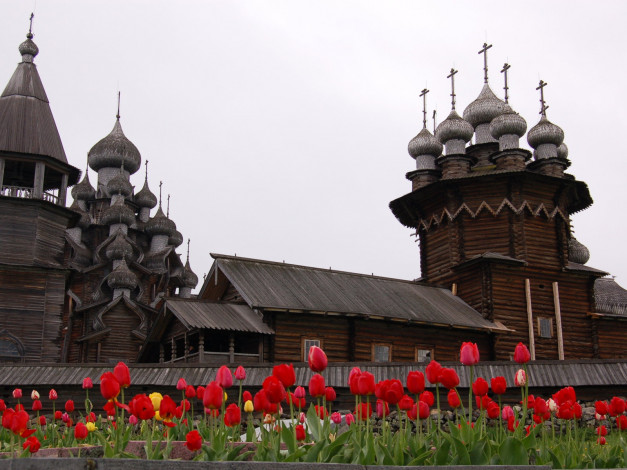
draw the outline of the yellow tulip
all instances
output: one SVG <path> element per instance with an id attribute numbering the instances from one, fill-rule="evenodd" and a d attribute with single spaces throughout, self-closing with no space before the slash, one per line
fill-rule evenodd
<path id="1" fill-rule="evenodd" d="M 254 406 L 252 401 L 251 400 L 247 400 L 244 405 L 244 411 L 248 413 L 252 413 L 254 410 Z"/>
<path id="2" fill-rule="evenodd" d="M 90 432 L 92 432 L 96 430 L 97 429 L 95 423 L 91 422 L 87 422 L 86 425 L 87 430 Z"/>
<path id="3" fill-rule="evenodd" d="M 163 397 L 160 393 L 156 392 L 152 392 L 149 396 L 152 402 L 155 412 L 158 412 Z"/>

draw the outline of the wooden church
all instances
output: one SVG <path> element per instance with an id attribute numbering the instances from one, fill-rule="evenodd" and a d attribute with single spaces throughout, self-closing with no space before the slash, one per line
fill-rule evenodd
<path id="1" fill-rule="evenodd" d="M 123 133 L 118 112 L 112 131 L 90 149 L 85 175 L 68 163 L 34 59 L 39 52 L 30 32 L 19 48 L 22 59 L 0 98 L 0 320 L 0 361 L 81 363 L 134 362 L 221 364 L 303 361 L 311 345 L 320 345 L 334 362 L 415 362 L 456 359 L 461 341 L 477 342 L 483 359 L 508 359 L 518 340 L 527 343 L 536 359 L 612 358 L 626 356 L 627 293 L 602 271 L 587 266 L 588 250 L 571 235 L 570 215 L 592 205 L 587 186 L 565 172 L 569 164 L 563 131 L 548 120 L 544 104 L 540 121 L 526 135 L 533 152 L 520 148 L 519 141 L 527 131 L 526 121 L 490 90 L 486 70 L 482 93 L 459 116 L 455 110 L 454 89 L 452 111 L 432 134 L 425 126 L 408 144 L 417 168 L 407 174 L 413 191 L 389 203 L 394 216 L 420 238 L 422 278 L 403 280 L 214 254 L 214 263 L 197 295 L 190 294 L 199 281 L 189 266 L 189 248 L 185 264 L 176 250 L 184 241 L 159 198 L 149 190 L 147 168 L 142 189 L 136 193 L 130 177 L 142 167 L 141 153 Z M 89 168 L 97 175 L 95 187 L 89 180 Z M 68 187 L 74 202 L 66 207 Z"/>

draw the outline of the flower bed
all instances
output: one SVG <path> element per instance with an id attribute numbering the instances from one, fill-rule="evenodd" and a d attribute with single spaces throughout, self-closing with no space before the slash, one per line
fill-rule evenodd
<path id="1" fill-rule="evenodd" d="M 218 370 L 215 380 L 204 386 L 193 386 L 180 379 L 177 385 L 181 399 L 157 393 L 135 395 L 127 401 L 123 393 L 132 384 L 129 369 L 123 362 L 99 378 L 100 393 L 107 401 L 101 413 L 96 414 L 89 397 L 94 384 L 90 378 L 84 379 L 85 403 L 78 410 L 70 399 L 57 407 L 58 397 L 54 389 L 47 393 L 54 413 L 41 415 L 42 403 L 38 391 L 31 391 L 28 413 L 21 389 L 14 389 L 12 408 L 1 401 L 2 425 L 0 432 L 0 451 L 4 457 L 18 456 L 135 458 L 225 461 L 232 460 L 345 463 L 369 465 L 550 465 L 556 468 L 624 467 L 627 447 L 623 434 L 627 427 L 624 398 L 595 402 L 595 427 L 581 426 L 582 408 L 572 387 L 562 388 L 547 399 L 528 394 L 527 364 L 530 353 L 522 343 L 515 348 L 514 359 L 521 367 L 514 377 L 474 377 L 474 366 L 479 360 L 478 348 L 472 343 L 463 343 L 459 361 L 466 367 L 471 386 L 463 398 L 458 391 L 459 377 L 456 371 L 431 361 L 424 371 L 411 371 L 407 377 L 376 382 L 373 374 L 354 367 L 347 383 L 354 398 L 354 411 L 341 413 L 333 409 L 335 390 L 325 385 L 326 356 L 320 348 L 312 347 L 307 361 L 313 374 L 308 385 L 308 393 L 302 385 L 297 386 L 293 365 L 277 364 L 254 397 L 245 389 L 247 371 L 241 366 L 233 372 L 224 365 Z M 508 381 L 520 390 L 521 402 L 505 405 L 500 401 L 508 386 Z M 435 387 L 435 394 L 425 389 L 428 382 Z"/>

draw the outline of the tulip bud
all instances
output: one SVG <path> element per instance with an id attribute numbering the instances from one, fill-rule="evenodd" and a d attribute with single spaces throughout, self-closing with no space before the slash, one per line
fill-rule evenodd
<path id="1" fill-rule="evenodd" d="M 40 399 L 40 393 L 35 390 L 34 389 L 31 393 L 31 398 L 32 400 L 36 400 Z"/>
<path id="2" fill-rule="evenodd" d="M 513 418 L 514 418 L 514 412 L 510 405 L 509 407 L 507 405 L 503 407 L 501 415 L 502 415 L 502 419 L 505 421 L 508 421 L 510 417 Z"/>
<path id="3" fill-rule="evenodd" d="M 65 411 L 62 415 L 62 421 L 65 423 L 67 423 L 69 420 L 70 419 L 68 413 L 66 412 Z"/>
<path id="4" fill-rule="evenodd" d="M 138 418 L 134 415 L 130 415 L 129 418 L 129 424 L 134 425 L 136 425 L 138 422 Z M 93 423 L 88 423 L 88 425 L 91 424 L 93 425 Z"/>
<path id="5" fill-rule="evenodd" d="M 311 346 L 309 350 L 308 356 L 308 360 L 309 368 L 314 372 L 322 372 L 327 367 L 328 361 L 327 357 L 323 350 L 316 346 Z"/>
<path id="6" fill-rule="evenodd" d="M 306 416 L 304 412 L 301 412 L 300 416 L 299 417 L 299 421 L 301 424 L 305 422 L 306 418 Z"/>
<path id="7" fill-rule="evenodd" d="M 49 392 L 49 399 L 54 401 L 55 400 L 58 398 L 58 394 L 57 394 L 56 390 L 52 389 Z"/>
<path id="8" fill-rule="evenodd" d="M 244 405 L 244 411 L 248 413 L 252 413 L 254 410 L 254 406 L 252 401 L 251 400 L 247 400 Z"/>
<path id="9" fill-rule="evenodd" d="M 355 419 L 354 415 L 349 413 L 345 415 L 345 421 L 348 426 L 350 426 L 353 422 L 354 424 Z"/>
<path id="10" fill-rule="evenodd" d="M 240 381 L 244 380 L 246 377 L 246 371 L 244 367 L 240 365 L 241 366 L 238 366 L 234 374 L 235 378 L 236 379 Z"/>
<path id="11" fill-rule="evenodd" d="M 526 373 L 523 369 L 519 369 L 516 373 L 514 382 L 516 386 L 521 387 L 526 385 L 527 381 Z"/>
<path id="12" fill-rule="evenodd" d="M 331 414 L 331 418 L 332 422 L 336 424 L 336 425 L 341 423 L 342 419 L 342 417 L 340 413 L 339 412 L 335 412 Z"/>
<path id="13" fill-rule="evenodd" d="M 295 398 L 301 399 L 306 397 L 306 391 L 303 386 L 299 386 L 295 388 L 294 394 Z"/>
<path id="14" fill-rule="evenodd" d="M 90 377 L 87 377 L 83 379 L 82 386 L 83 389 L 89 389 L 93 388 L 93 383 Z"/>
<path id="15" fill-rule="evenodd" d="M 186 389 L 187 385 L 187 384 L 184 378 L 179 378 L 176 386 L 177 390 L 182 391 Z"/>
<path id="16" fill-rule="evenodd" d="M 13 390 L 13 398 L 14 398 L 18 399 L 22 397 L 22 390 L 18 388 L 17 388 Z"/>
<path id="17" fill-rule="evenodd" d="M 547 404 L 549 409 L 552 413 L 555 413 L 558 409 L 557 403 L 552 399 L 554 398 L 550 398 L 547 400 Z"/>

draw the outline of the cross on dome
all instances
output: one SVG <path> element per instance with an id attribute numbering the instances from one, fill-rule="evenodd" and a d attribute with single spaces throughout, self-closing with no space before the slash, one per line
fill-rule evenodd
<path id="1" fill-rule="evenodd" d="M 484 83 L 488 83 L 488 74 L 487 55 L 487 50 L 493 46 L 486 43 L 484 43 L 482 49 L 477 53 L 480 54 L 484 53 Z"/>
<path id="2" fill-rule="evenodd" d="M 423 128 L 426 128 L 427 115 L 426 108 L 426 95 L 429 91 L 428 89 L 424 88 L 421 92 L 419 96 L 423 98 Z"/>
<path id="3" fill-rule="evenodd" d="M 546 111 L 549 107 L 548 105 L 547 107 L 545 100 L 544 101 L 543 88 L 548 84 L 542 80 L 540 80 L 539 85 L 536 89 L 536 90 L 540 90 L 540 97 L 541 109 L 539 114 L 540 114 L 545 117 L 546 117 Z"/>
<path id="4" fill-rule="evenodd" d="M 455 110 L 455 105 L 456 101 L 455 98 L 456 96 L 454 86 L 454 75 L 458 73 L 458 71 L 451 67 L 450 74 L 446 77 L 451 79 L 451 82 L 452 92 L 450 95 L 452 98 L 452 110 Z"/>
<path id="5" fill-rule="evenodd" d="M 505 63 L 502 70 L 501 71 L 504 75 L 504 79 L 505 103 L 508 103 L 508 89 L 509 89 L 507 81 L 507 74 L 508 70 L 512 67 L 507 63 Z"/>

